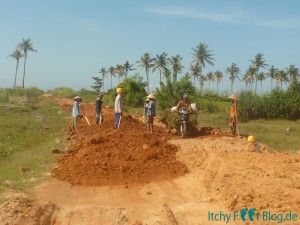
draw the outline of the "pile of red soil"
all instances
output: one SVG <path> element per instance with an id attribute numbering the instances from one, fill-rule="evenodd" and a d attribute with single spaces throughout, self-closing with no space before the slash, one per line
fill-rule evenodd
<path id="1" fill-rule="evenodd" d="M 105 120 L 103 124 L 93 124 L 90 126 L 85 125 L 83 120 L 79 125 L 79 133 L 69 132 L 70 139 L 75 141 L 68 146 L 68 154 L 63 156 L 59 161 L 58 167 L 53 170 L 53 175 L 60 180 L 66 181 L 74 185 L 96 186 L 107 185 L 125 185 L 146 183 L 156 181 L 170 179 L 183 175 L 188 172 L 187 167 L 182 163 L 176 160 L 177 147 L 166 142 L 170 138 L 162 128 L 155 127 L 155 134 L 148 133 L 145 125 L 129 116 L 122 116 L 121 124 L 119 129 L 113 129 L 113 112 L 107 109 L 104 113 Z M 94 123 L 95 118 L 89 117 L 90 122 Z M 91 108 L 89 115 L 93 114 Z M 87 106 L 84 110 L 88 111 Z"/>

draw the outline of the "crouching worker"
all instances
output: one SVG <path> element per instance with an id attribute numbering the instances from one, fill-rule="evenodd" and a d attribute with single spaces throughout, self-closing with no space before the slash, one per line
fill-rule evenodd
<path id="1" fill-rule="evenodd" d="M 151 95 L 148 95 L 149 103 L 148 101 L 147 108 L 147 125 L 148 131 L 152 133 L 154 132 L 153 127 L 154 118 L 156 115 L 156 107 L 155 96 L 153 94 L 149 94 Z"/>
<path id="2" fill-rule="evenodd" d="M 99 122 L 102 123 L 104 119 L 102 112 L 102 106 L 103 100 L 102 102 L 103 95 L 99 95 L 97 96 L 96 105 L 96 124 L 99 124 Z"/>

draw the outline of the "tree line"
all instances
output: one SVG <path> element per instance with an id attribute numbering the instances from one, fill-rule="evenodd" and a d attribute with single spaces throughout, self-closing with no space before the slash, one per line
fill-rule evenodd
<path id="1" fill-rule="evenodd" d="M 262 53 L 256 54 L 253 60 L 249 60 L 250 62 L 249 68 L 243 73 L 241 71 L 239 67 L 236 63 L 233 63 L 223 71 L 218 70 L 213 72 L 210 71 L 205 74 L 203 71 L 207 63 L 208 64 L 214 67 L 215 61 L 213 51 L 209 49 L 207 43 L 200 43 L 194 48 L 192 48 L 192 55 L 193 57 L 188 69 L 183 75 L 187 80 L 192 79 L 193 81 L 194 87 L 196 87 L 196 79 L 199 84 L 201 92 L 203 90 L 205 82 L 207 82 L 209 86 L 209 90 L 211 90 L 211 83 L 217 82 L 217 92 L 219 95 L 219 84 L 226 74 L 231 83 L 230 89 L 233 94 L 234 88 L 234 84 L 237 79 L 245 83 L 247 90 L 251 91 L 256 95 L 258 91 L 258 84 L 260 84 L 260 94 L 262 94 L 262 82 L 269 77 L 271 80 L 271 91 L 273 88 L 273 81 L 276 80 L 276 86 L 282 88 L 283 84 L 287 85 L 299 80 L 299 70 L 295 65 L 291 65 L 287 68 L 283 69 L 278 69 L 273 65 L 269 66 L 266 62 Z M 147 85 L 147 92 L 150 93 L 149 80 L 150 72 L 159 74 L 159 81 L 162 82 L 162 78 L 164 77 L 166 81 L 176 81 L 185 68 L 182 62 L 183 58 L 179 55 L 168 57 L 167 53 L 156 54 L 156 57 L 151 57 L 150 53 L 145 52 L 142 56 L 136 63 L 136 67 L 140 68 L 145 70 Z M 127 78 L 129 71 L 136 70 L 135 65 L 130 63 L 126 60 L 125 64 L 117 64 L 116 66 L 102 67 L 100 68 L 99 72 L 102 76 L 100 81 L 103 92 L 104 92 L 104 82 L 105 78 L 110 78 L 110 88 L 112 88 L 112 80 L 114 77 L 118 77 L 118 84 L 123 76 Z"/>

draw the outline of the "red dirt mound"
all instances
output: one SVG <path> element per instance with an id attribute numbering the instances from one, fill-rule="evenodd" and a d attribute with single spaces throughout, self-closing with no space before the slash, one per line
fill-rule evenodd
<path id="1" fill-rule="evenodd" d="M 66 181 L 74 185 L 96 186 L 109 185 L 128 185 L 133 183 L 138 184 L 161 180 L 170 179 L 187 173 L 187 167 L 176 159 L 175 155 L 177 151 L 177 147 L 166 142 L 170 138 L 161 128 L 155 127 L 155 134 L 148 133 L 145 125 L 138 121 L 127 115 L 122 117 L 121 124 L 119 129 L 113 129 L 113 112 L 107 109 L 104 112 L 105 122 L 102 124 L 87 126 L 81 121 L 78 134 L 69 130 L 70 139 L 75 141 L 67 147 L 69 154 L 63 156 L 59 161 L 59 166 L 53 170 L 53 175 L 60 180 Z M 90 110 L 90 114 L 92 114 L 91 108 L 84 107 L 86 111 Z M 96 119 L 89 119 L 92 124 Z"/>

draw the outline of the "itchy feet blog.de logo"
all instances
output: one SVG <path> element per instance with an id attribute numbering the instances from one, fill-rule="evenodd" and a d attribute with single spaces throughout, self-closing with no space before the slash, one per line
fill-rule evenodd
<path id="1" fill-rule="evenodd" d="M 213 212 L 209 211 L 208 214 L 208 221 L 228 223 L 232 221 L 261 221 L 266 222 L 271 221 L 276 222 L 279 224 L 286 222 L 293 221 L 297 221 L 298 217 L 299 216 L 291 211 L 287 213 L 273 213 L 269 211 L 265 211 L 259 212 L 254 208 L 242 208 L 244 209 L 234 211 L 233 213 L 225 213 L 222 211 L 217 212 Z"/>

